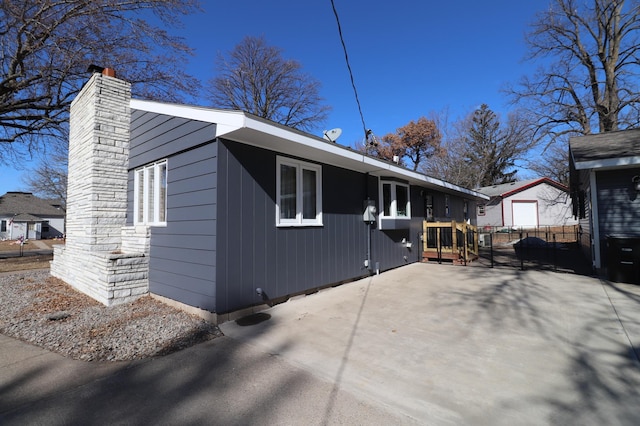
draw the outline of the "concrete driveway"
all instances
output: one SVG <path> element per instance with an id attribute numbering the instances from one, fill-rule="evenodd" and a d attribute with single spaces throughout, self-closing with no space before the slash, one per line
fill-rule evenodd
<path id="1" fill-rule="evenodd" d="M 270 318 L 258 324 L 242 326 L 232 322 L 222 325 L 225 335 L 283 359 L 333 384 L 333 391 L 344 390 L 417 423 L 439 425 L 455 424 L 492 425 L 558 424 L 589 425 L 640 424 L 640 286 L 604 282 L 594 277 L 549 272 L 455 267 L 450 265 L 414 264 L 367 279 L 328 290 L 277 306 L 265 312 Z"/>
<path id="2" fill-rule="evenodd" d="M 335 425 L 421 424 L 433 425 L 640 425 L 640 286 L 606 283 L 596 278 L 561 273 L 424 264 L 415 264 L 288 302 L 259 313 L 267 320 L 251 326 L 242 321 L 222 324 L 225 336 L 167 356 L 128 363 L 88 363 L 72 360 L 0 335 L 0 425 L 46 424 L 92 424 Z"/>

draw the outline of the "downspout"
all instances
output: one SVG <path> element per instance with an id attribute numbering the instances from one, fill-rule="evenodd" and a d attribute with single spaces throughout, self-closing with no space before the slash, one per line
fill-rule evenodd
<path id="1" fill-rule="evenodd" d="M 592 233 L 591 233 L 593 253 L 593 267 L 598 271 L 601 267 L 600 236 L 599 222 L 598 205 L 597 197 L 598 197 L 597 189 L 596 174 L 594 170 L 591 170 L 589 175 L 590 197 L 589 201 L 591 205 L 590 209 Z"/>
<path id="2" fill-rule="evenodd" d="M 372 223 L 368 221 L 367 226 L 367 268 L 370 274 L 372 273 L 371 251 L 371 229 Z"/>
<path id="3" fill-rule="evenodd" d="M 371 240 L 372 222 L 368 221 L 367 224 L 367 254 L 366 267 L 370 274 L 372 273 L 373 269 L 372 269 L 371 248 Z M 365 175 L 365 197 L 366 195 L 365 209 L 367 209 L 368 204 L 370 200 L 370 196 L 368 183 L 369 179 L 369 175 L 368 171 Z"/>

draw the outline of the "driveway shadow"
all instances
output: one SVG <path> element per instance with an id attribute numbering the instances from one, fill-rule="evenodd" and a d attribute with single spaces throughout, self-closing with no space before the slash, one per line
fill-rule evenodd
<path id="1" fill-rule="evenodd" d="M 628 287 L 602 281 L 598 278 L 536 270 L 523 271 L 512 268 L 482 270 L 474 270 L 476 285 L 457 286 L 442 297 L 448 301 L 447 310 L 455 309 L 468 329 L 468 338 L 477 340 L 482 329 L 491 330 L 481 336 L 505 351 L 512 350 L 521 357 L 521 364 L 505 364 L 506 374 L 515 375 L 525 372 L 528 391 L 517 390 L 521 397 L 501 401 L 502 408 L 521 413 L 533 412 L 546 413 L 543 424 L 574 425 L 636 425 L 640 420 L 640 362 L 637 351 L 640 334 L 640 292 L 631 291 Z M 529 419 L 519 424 L 540 424 L 540 420 Z M 521 350 L 509 349 L 518 344 Z"/>

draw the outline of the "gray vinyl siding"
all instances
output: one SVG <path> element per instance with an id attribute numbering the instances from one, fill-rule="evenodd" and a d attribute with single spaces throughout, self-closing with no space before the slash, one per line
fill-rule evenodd
<path id="1" fill-rule="evenodd" d="M 362 265 L 366 255 L 366 226 L 362 220 L 362 206 L 365 190 L 364 175 L 325 165 L 322 166 L 323 190 L 323 227 L 276 227 L 275 209 L 276 153 L 240 144 L 225 141 L 220 147 L 219 170 L 219 230 L 218 235 L 219 253 L 218 274 L 218 306 L 221 313 L 259 302 L 255 289 L 259 287 L 272 299 L 367 275 Z"/>
<path id="2" fill-rule="evenodd" d="M 129 167 L 128 224 L 133 222 L 133 181 L 135 168 L 167 158 L 167 225 L 151 227 L 149 283 L 152 293 L 221 314 L 261 303 L 256 291 L 259 286 L 270 299 L 279 299 L 366 276 L 372 272 L 363 266 L 367 255 L 367 233 L 371 235 L 371 269 L 382 271 L 421 260 L 420 243 L 426 190 L 412 184 L 410 192 L 412 216 L 404 230 L 381 230 L 362 221 L 363 204 L 368 196 L 379 206 L 379 178 L 322 163 L 322 199 L 323 225 L 315 227 L 276 227 L 276 159 L 279 154 L 253 146 L 224 140 L 212 141 L 215 125 L 154 114 L 134 111 L 132 115 L 131 157 Z M 462 220 L 462 199 L 450 195 L 451 219 Z M 435 207 L 444 213 L 444 195 L 432 190 Z M 414 244 L 411 250 L 401 243 L 403 239 Z"/>
<path id="3" fill-rule="evenodd" d="M 634 175 L 640 175 L 640 169 L 624 169 L 622 170 L 597 172 L 596 176 L 598 191 L 598 208 L 599 224 L 602 234 L 625 234 L 640 235 L 640 198 L 635 190 L 633 190 L 631 181 Z"/>
<path id="4" fill-rule="evenodd" d="M 217 202 L 216 143 L 212 143 L 168 157 L 167 202 L 167 227 L 153 227 L 151 232 L 149 281 L 151 292 L 194 306 L 211 311 L 215 311 L 216 242 Z"/>
<path id="5" fill-rule="evenodd" d="M 184 150 L 191 149 L 200 144 L 213 140 L 216 128 L 214 124 L 140 111 L 132 111 L 131 126 L 131 140 L 129 160 L 129 169 L 134 169 L 154 161 L 168 157 Z"/>
<path id="6" fill-rule="evenodd" d="M 640 196 L 632 187 L 632 178 L 636 175 L 640 175 L 640 169 L 636 168 L 596 172 L 596 177 L 598 192 L 598 217 L 601 243 L 602 265 L 606 265 L 606 239 L 607 235 L 640 236 Z"/>
<path id="7" fill-rule="evenodd" d="M 133 178 L 135 168 L 162 159 L 167 159 L 167 225 L 151 227 L 149 282 L 150 292 L 190 305 L 211 311 L 216 311 L 215 284 L 216 271 L 217 187 L 217 143 L 211 140 L 215 133 L 215 125 L 155 114 L 134 111 L 132 115 L 128 207 L 128 222 L 133 223 Z"/>
<path id="8" fill-rule="evenodd" d="M 587 209 L 585 218 L 579 220 L 578 242 L 581 250 L 586 259 L 590 259 L 593 260 L 592 245 L 591 241 L 592 239 L 590 224 L 589 222 L 590 218 L 590 209 Z"/>
<path id="9" fill-rule="evenodd" d="M 259 286 L 270 299 L 311 291 L 318 288 L 370 275 L 364 264 L 367 254 L 367 234 L 369 227 L 362 219 L 363 203 L 367 195 L 378 203 L 378 178 L 324 164 L 322 168 L 322 199 L 323 225 L 319 227 L 276 227 L 276 160 L 278 153 L 229 141 L 220 141 L 219 146 L 218 179 L 217 286 L 217 309 L 220 314 L 261 302 L 255 291 Z M 409 227 L 403 230 L 383 231 L 375 228 L 371 230 L 372 266 L 378 265 L 381 271 L 420 260 L 419 243 L 424 204 L 419 187 L 411 187 L 412 216 Z M 401 244 L 403 237 L 415 244 L 412 252 Z"/>
<path id="10" fill-rule="evenodd" d="M 591 196 L 589 187 L 590 183 L 589 175 L 589 171 L 583 170 L 579 172 L 579 181 L 583 184 L 575 190 L 580 191 L 584 191 L 584 197 L 574 197 L 572 201 L 578 203 L 576 210 L 578 219 L 579 229 L 578 241 L 582 252 L 587 259 L 593 260 L 594 256 L 592 244 L 591 223 L 591 203 L 590 196 Z M 581 211 L 584 211 L 584 217 L 580 217 Z M 578 205 L 582 199 L 582 206 Z"/>

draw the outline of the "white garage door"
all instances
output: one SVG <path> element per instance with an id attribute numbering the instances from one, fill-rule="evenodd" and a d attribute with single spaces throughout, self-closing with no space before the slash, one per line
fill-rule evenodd
<path id="1" fill-rule="evenodd" d="M 529 202 L 517 201 L 519 202 L 514 201 L 512 204 L 513 216 L 513 227 L 538 227 L 538 221 L 537 202 L 533 201 Z"/>

